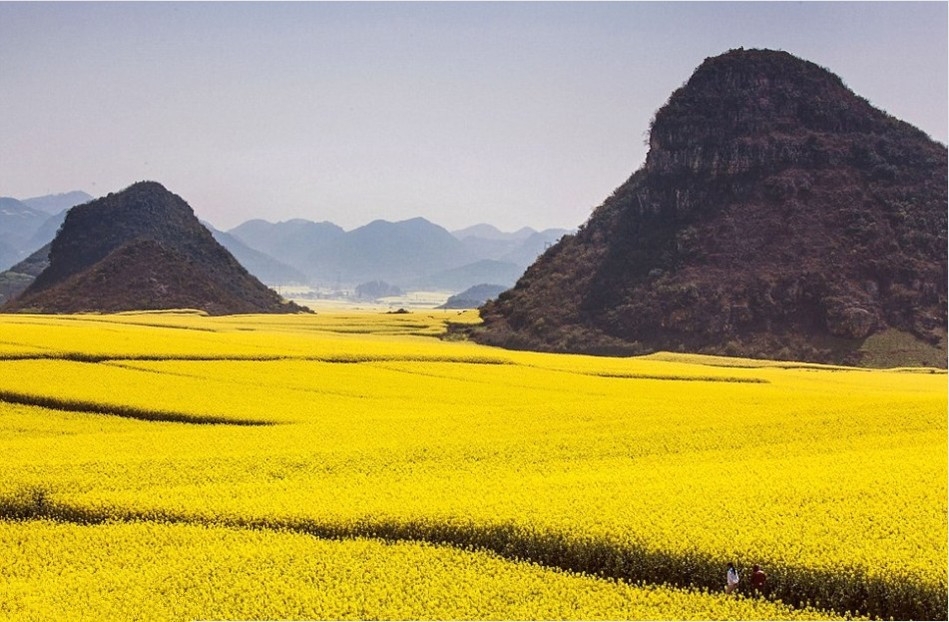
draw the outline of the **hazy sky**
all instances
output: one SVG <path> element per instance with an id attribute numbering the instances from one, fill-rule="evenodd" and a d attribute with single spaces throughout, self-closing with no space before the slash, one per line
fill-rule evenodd
<path id="1" fill-rule="evenodd" d="M 22 3 L 0 2 L 0 195 L 21 198 L 80 189 L 98 197 L 144 179 L 157 180 L 189 202 L 200 217 L 225 230 L 251 218 L 329 220 L 349 229 L 379 218 L 396 221 L 420 215 L 451 229 L 486 221 L 504 229 L 576 226 L 644 161 L 646 131 L 654 113 L 705 58 L 740 46 L 782 49 L 832 70 L 857 94 L 947 143 L 947 2 L 734 3 L 710 2 L 534 3 Z"/>

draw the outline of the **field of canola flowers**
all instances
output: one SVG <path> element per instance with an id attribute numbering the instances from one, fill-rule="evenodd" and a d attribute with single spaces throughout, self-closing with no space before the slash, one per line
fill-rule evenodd
<path id="1" fill-rule="evenodd" d="M 904 619 L 947 618 L 947 376 L 934 370 L 873 371 L 668 354 L 623 359 L 513 352 L 439 339 L 447 322 L 477 322 L 473 313 L 427 311 L 408 314 L 363 313 L 209 318 L 192 312 L 96 316 L 0 316 L 0 616 L 11 619 L 812 619 L 858 616 Z M 754 598 L 745 584 L 737 597 L 721 594 L 727 561 L 735 561 L 746 583 L 753 563 L 769 573 L 765 598 Z"/>

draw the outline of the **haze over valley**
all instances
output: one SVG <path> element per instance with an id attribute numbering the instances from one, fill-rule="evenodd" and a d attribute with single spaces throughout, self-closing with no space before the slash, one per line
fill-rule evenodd
<path id="1" fill-rule="evenodd" d="M 380 219 L 348 231 L 332 223 L 297 219 L 275 223 L 255 218 L 224 232 L 205 221 L 203 225 L 251 274 L 290 297 L 344 299 L 363 303 L 386 297 L 397 298 L 419 291 L 438 293 L 429 299 L 438 302 L 475 286 L 488 285 L 505 289 L 513 285 L 526 268 L 544 251 L 569 231 L 561 229 L 536 230 L 526 227 L 513 232 L 503 232 L 488 223 L 451 231 L 419 217 L 395 223 Z M 20 200 L 10 197 L 0 197 L 0 250 L 0 303 L 22 287 L 26 276 L 37 277 L 49 247 L 71 206 L 89 202 L 93 197 L 79 190 L 66 193 Z M 484 298 L 465 298 L 471 307 L 482 303 Z"/>

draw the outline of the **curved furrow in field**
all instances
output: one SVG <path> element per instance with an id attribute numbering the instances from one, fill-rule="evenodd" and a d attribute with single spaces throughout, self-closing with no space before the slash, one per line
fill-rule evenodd
<path id="1" fill-rule="evenodd" d="M 144 512 L 128 508 L 87 508 L 61 503 L 39 487 L 0 497 L 0 521 L 47 520 L 85 525 L 119 522 L 140 522 L 213 526 L 266 531 L 303 533 L 317 538 L 336 540 L 370 538 L 393 542 L 424 542 L 467 550 L 486 550 L 508 559 L 638 585 L 656 585 L 718 592 L 722 590 L 724 561 L 700 554 L 684 555 L 640 547 L 621 547 L 603 538 L 590 538 L 583 541 L 556 533 L 539 533 L 516 524 L 463 524 L 381 521 L 369 519 L 345 524 L 330 524 L 298 518 L 213 517 L 158 511 Z M 767 592 L 760 598 L 802 609 L 815 606 L 841 616 L 859 615 L 882 619 L 946 619 L 945 586 L 913 584 L 897 577 L 890 581 L 851 571 L 837 573 L 803 567 L 769 567 Z M 744 576 L 750 576 L 750 570 L 744 568 Z"/>
<path id="2" fill-rule="evenodd" d="M 213 415 L 198 415 L 182 412 L 153 409 L 145 409 L 127 405 L 103 403 L 84 400 L 68 399 L 0 389 L 0 402 L 40 407 L 61 411 L 112 416 L 145 421 L 155 421 L 207 425 L 263 426 L 278 425 L 273 421 L 225 417 Z"/>

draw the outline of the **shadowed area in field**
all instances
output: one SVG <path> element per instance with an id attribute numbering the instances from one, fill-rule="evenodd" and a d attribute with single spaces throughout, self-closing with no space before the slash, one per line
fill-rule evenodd
<path id="1" fill-rule="evenodd" d="M 23 393 L 0 389 L 0 402 L 40 407 L 69 412 L 79 412 L 114 416 L 138 420 L 183 423 L 207 425 L 265 426 L 276 425 L 276 422 L 214 416 L 199 416 L 180 412 L 142 409 L 131 406 L 110 404 L 101 404 L 89 401 L 67 399 Z"/>
<path id="2" fill-rule="evenodd" d="M 604 378 L 643 380 L 672 381 L 699 382 L 715 382 L 738 383 L 761 384 L 768 384 L 771 382 L 763 378 L 747 377 L 721 376 L 684 375 L 664 374 L 659 374 L 608 372 L 587 372 L 579 371 L 574 373 L 590 376 Z"/>
<path id="3" fill-rule="evenodd" d="M 0 520 L 15 521 L 44 519 L 83 525 L 92 525 L 115 522 L 157 522 L 169 524 L 198 524 L 256 530 L 289 531 L 326 539 L 373 538 L 385 541 L 421 541 L 468 550 L 487 550 L 508 559 L 635 584 L 665 585 L 677 588 L 695 588 L 713 593 L 723 590 L 725 561 L 697 553 L 679 554 L 642 547 L 621 547 L 603 538 L 576 539 L 564 534 L 553 532 L 540 533 L 515 524 L 430 524 L 367 519 L 347 525 L 323 524 L 305 519 L 238 517 L 212 518 L 155 510 L 144 512 L 126 508 L 84 508 L 55 500 L 51 492 L 41 486 L 22 489 L 16 493 L 0 496 Z M 884 619 L 946 619 L 947 607 L 944 591 L 940 587 L 903 582 L 889 582 L 853 569 L 834 571 L 787 566 L 769 568 L 767 588 L 758 597 L 797 607 L 811 606 L 848 616 L 861 615 Z M 744 576 L 750 576 L 750 569 L 738 567 Z"/>
<path id="4" fill-rule="evenodd" d="M 118 361 L 147 361 L 151 362 L 172 361 L 223 362 L 309 361 L 331 363 L 404 362 L 436 362 L 487 365 L 509 365 L 514 363 L 503 358 L 484 356 L 419 355 L 415 356 L 395 355 L 334 354 L 320 355 L 276 355 L 256 354 L 240 355 L 228 354 L 224 355 L 166 354 L 157 355 L 147 354 L 99 354 L 79 352 L 32 353 L 0 353 L 0 361 L 52 360 L 88 363 L 98 363 Z"/>

